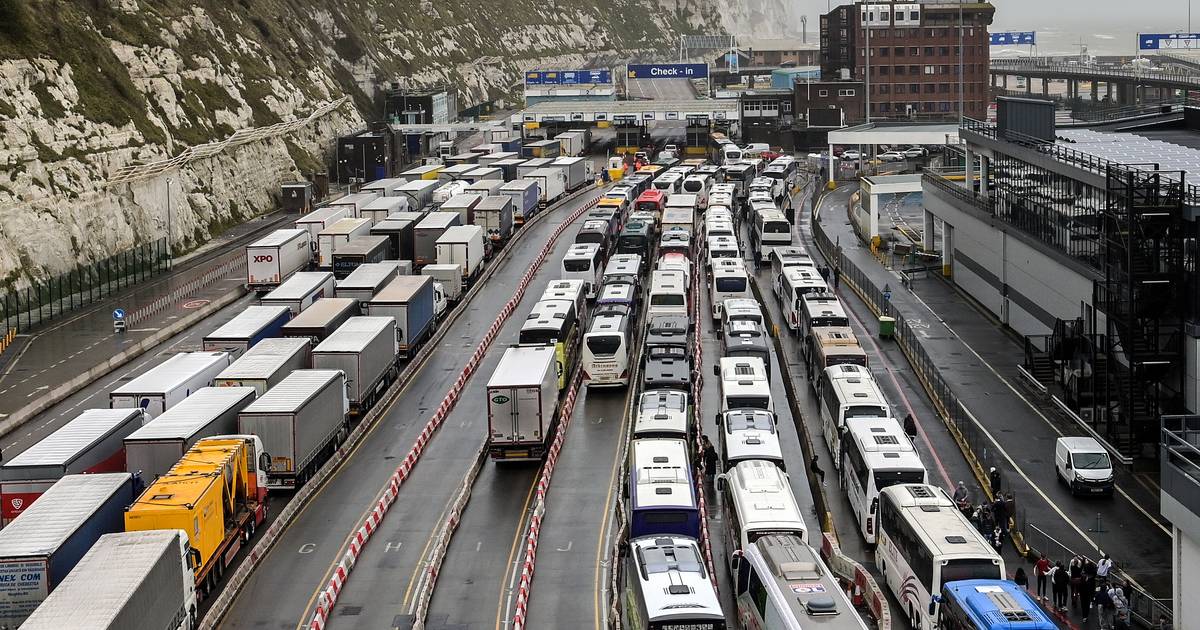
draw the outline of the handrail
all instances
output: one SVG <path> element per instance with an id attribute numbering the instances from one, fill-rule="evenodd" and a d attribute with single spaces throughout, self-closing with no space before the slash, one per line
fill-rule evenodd
<path id="1" fill-rule="evenodd" d="M 1000 74 L 1011 71 L 1015 72 L 1028 71 L 1048 74 L 1076 75 L 1081 77 L 1124 78 L 1165 82 L 1191 86 L 1200 86 L 1200 77 L 1194 74 L 1134 69 L 1110 68 L 1098 68 L 1091 66 L 1045 62 L 1041 59 L 1033 58 L 1029 60 L 1002 59 L 1004 60 L 991 60 L 989 72 Z"/>

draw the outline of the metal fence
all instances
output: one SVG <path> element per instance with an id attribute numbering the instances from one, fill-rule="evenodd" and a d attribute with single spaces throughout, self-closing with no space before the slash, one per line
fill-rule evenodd
<path id="1" fill-rule="evenodd" d="M 19 332 L 27 331 L 41 323 L 52 320 L 79 308 L 103 299 L 171 268 L 171 256 L 165 239 L 159 239 L 118 253 L 95 263 L 79 266 L 68 272 L 25 288 L 0 295 L 0 328 L 5 330 L 14 329 Z"/>
<path id="2" fill-rule="evenodd" d="M 812 224 L 813 239 L 827 260 L 840 271 L 840 278 L 858 294 L 877 316 L 895 318 L 895 340 L 908 359 L 914 372 L 922 382 L 934 406 L 948 428 L 989 497 L 991 493 L 988 481 L 988 471 L 992 467 L 1002 470 L 1002 456 L 994 447 L 991 439 L 982 425 L 964 405 L 941 375 L 936 364 L 920 343 L 919 331 L 924 330 L 929 324 L 916 320 L 909 322 L 885 297 L 884 292 L 843 253 L 839 244 L 832 242 L 814 217 Z M 1008 511 L 1013 520 L 1014 542 L 1023 556 L 1030 553 L 1050 555 L 1051 559 L 1064 558 L 1064 565 L 1076 554 L 1029 521 L 1020 497 L 1015 495 Z M 1148 625 L 1153 625 L 1161 614 L 1171 621 L 1173 616 L 1169 600 L 1158 600 L 1138 588 L 1130 586 L 1114 572 L 1114 580 L 1121 584 L 1129 595 L 1131 611 L 1136 621 Z"/>

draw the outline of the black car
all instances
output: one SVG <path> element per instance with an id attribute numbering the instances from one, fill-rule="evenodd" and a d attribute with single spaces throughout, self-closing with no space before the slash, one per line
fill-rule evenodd
<path id="1" fill-rule="evenodd" d="M 664 389 L 690 390 L 691 381 L 692 363 L 690 353 L 686 347 L 678 346 L 660 345 L 656 346 L 647 346 L 644 351 L 643 384 L 645 390 Z"/>

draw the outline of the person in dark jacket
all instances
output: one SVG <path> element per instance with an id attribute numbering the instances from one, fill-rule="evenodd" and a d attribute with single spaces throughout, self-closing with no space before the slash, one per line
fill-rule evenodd
<path id="1" fill-rule="evenodd" d="M 718 460 L 718 456 L 715 448 L 706 434 L 701 436 L 702 455 L 705 472 L 706 481 L 712 482 L 717 470 Z"/>
<path id="2" fill-rule="evenodd" d="M 1080 607 L 1080 596 L 1082 589 L 1084 574 L 1083 570 L 1084 564 L 1082 557 L 1077 554 L 1071 560 L 1068 566 L 1070 579 L 1070 594 L 1071 606 L 1073 610 L 1079 611 Z"/>
<path id="3" fill-rule="evenodd" d="M 1028 577 L 1023 567 L 1018 567 L 1014 575 L 1014 582 L 1019 586 L 1028 591 Z"/>
<path id="4" fill-rule="evenodd" d="M 915 442 L 917 435 L 917 430 L 915 420 L 912 414 L 908 412 L 903 421 L 903 428 L 906 434 L 911 440 Z"/>
<path id="5" fill-rule="evenodd" d="M 1096 589 L 1096 566 L 1094 562 L 1086 558 L 1083 569 L 1083 580 L 1081 586 L 1080 595 L 1081 615 L 1085 628 L 1089 617 L 1089 614 L 1093 607 Z"/>
<path id="6" fill-rule="evenodd" d="M 1001 474 L 995 467 L 991 467 L 989 471 L 989 477 L 991 489 L 993 496 L 999 496 L 1001 489 Z"/>
<path id="7" fill-rule="evenodd" d="M 1060 612 L 1066 612 L 1066 608 L 1068 592 L 1068 588 L 1070 580 L 1068 572 L 1063 566 L 1061 562 L 1056 562 L 1055 567 L 1052 571 L 1051 578 L 1054 606 Z"/>
<path id="8" fill-rule="evenodd" d="M 810 471 L 818 478 L 823 487 L 825 484 L 825 473 L 819 464 L 818 456 L 814 454 L 810 462 Z"/>
<path id="9" fill-rule="evenodd" d="M 1002 496 L 998 495 L 996 499 L 992 504 L 992 511 L 994 520 L 997 526 L 1001 528 L 1007 532 L 1009 520 L 1009 516 L 1007 508 L 1007 504 Z"/>

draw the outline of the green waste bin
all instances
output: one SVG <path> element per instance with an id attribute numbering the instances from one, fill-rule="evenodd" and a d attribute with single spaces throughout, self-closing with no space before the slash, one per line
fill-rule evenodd
<path id="1" fill-rule="evenodd" d="M 879 337 L 882 339 L 890 339 L 894 337 L 895 331 L 895 318 L 888 316 L 879 316 Z"/>

